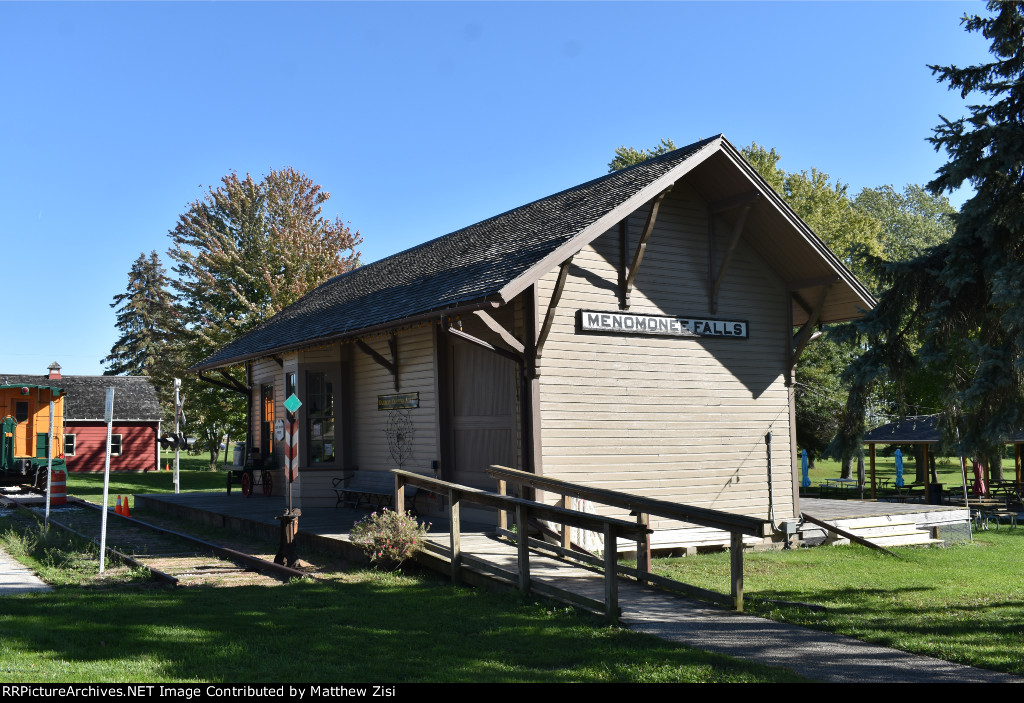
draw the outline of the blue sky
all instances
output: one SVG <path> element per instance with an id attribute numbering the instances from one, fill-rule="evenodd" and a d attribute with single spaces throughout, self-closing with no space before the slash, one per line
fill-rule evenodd
<path id="1" fill-rule="evenodd" d="M 785 170 L 819 168 L 858 191 L 864 187 L 928 182 L 945 159 L 925 141 L 940 118 L 965 114 L 961 97 L 936 82 L 926 64 L 971 64 L 988 59 L 986 40 L 959 26 L 964 12 L 985 12 L 981 2 L 590 2 L 42 3 L 0 2 L 0 279 L 8 318 L 0 355 L 0 373 L 42 373 L 56 359 L 66 374 L 96 374 L 117 335 L 110 301 L 126 287 L 128 270 L 140 252 L 168 250 L 168 231 L 187 207 L 229 171 L 259 175 L 288 165 L 303 171 L 332 195 L 325 214 L 341 217 L 364 235 L 363 260 L 368 262 L 602 174 L 618 145 L 649 147 L 665 136 L 681 145 L 722 132 L 739 148 L 755 141 L 778 150 Z"/>

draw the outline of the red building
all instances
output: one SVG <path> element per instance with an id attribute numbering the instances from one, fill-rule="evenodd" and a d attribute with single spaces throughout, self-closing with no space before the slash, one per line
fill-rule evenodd
<path id="1" fill-rule="evenodd" d="M 150 378 L 141 376 L 61 376 L 60 365 L 54 361 L 47 376 L 14 375 L 0 376 L 12 383 L 58 382 L 61 388 L 65 389 L 64 452 L 69 471 L 100 471 L 104 470 L 107 426 L 103 416 L 107 388 L 114 387 L 113 421 L 111 431 L 111 456 L 110 467 L 112 471 L 147 471 L 159 468 L 159 449 L 158 440 L 162 415 L 158 398 Z"/>

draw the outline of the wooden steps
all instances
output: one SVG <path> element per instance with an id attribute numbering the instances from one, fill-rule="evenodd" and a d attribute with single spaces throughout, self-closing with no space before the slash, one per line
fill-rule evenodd
<path id="1" fill-rule="evenodd" d="M 931 538 L 930 531 L 919 529 L 914 521 L 893 515 L 838 519 L 828 520 L 830 524 L 876 545 L 885 547 L 941 544 L 943 540 Z M 847 544 L 850 540 L 830 532 L 826 541 L 830 544 Z"/>

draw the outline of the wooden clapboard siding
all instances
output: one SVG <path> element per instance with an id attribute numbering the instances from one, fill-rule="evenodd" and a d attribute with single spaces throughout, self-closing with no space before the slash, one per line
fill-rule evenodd
<path id="1" fill-rule="evenodd" d="M 253 363 L 251 371 L 252 387 L 252 405 L 250 417 L 253 446 L 261 449 L 261 432 L 262 406 L 261 387 L 266 384 L 273 384 L 274 390 L 275 418 L 285 418 L 285 411 L 283 406 L 284 396 L 284 369 L 274 359 L 266 358 Z M 284 458 L 284 443 L 274 441 L 273 446 L 273 495 L 286 495 L 285 474 L 283 470 Z"/>
<path id="2" fill-rule="evenodd" d="M 708 215 L 705 205 L 686 188 L 680 186 L 664 200 L 631 294 L 629 312 L 747 320 L 750 339 L 696 339 L 576 333 L 576 312 L 581 309 L 619 311 L 618 279 L 621 255 L 618 226 L 611 229 L 574 257 L 541 362 L 541 417 L 544 472 L 547 476 L 738 513 L 768 517 L 766 432 L 773 431 L 773 485 L 776 516 L 791 516 L 794 505 L 787 388 L 784 381 L 787 337 L 787 298 L 784 284 L 741 239 L 719 292 L 717 313 L 708 313 Z M 720 264 L 732 233 L 732 213 L 716 220 L 716 266 Z M 648 213 L 646 206 L 630 216 L 627 262 L 631 260 Z M 549 299 L 559 272 L 555 268 L 537 284 L 541 301 Z M 665 529 L 684 526 L 654 519 L 654 528 Z"/>
<path id="3" fill-rule="evenodd" d="M 400 393 L 419 393 L 420 408 L 406 410 L 414 428 L 413 449 L 404 469 L 432 475 L 431 462 L 439 458 L 436 412 L 437 408 L 435 369 L 434 332 L 429 324 L 405 332 L 398 337 Z M 366 354 L 350 345 L 353 364 L 353 414 L 354 462 L 360 469 L 385 471 L 398 467 L 389 452 L 386 431 L 389 412 L 377 410 L 377 396 L 395 394 L 393 376 Z M 366 342 L 385 358 L 391 357 L 384 337 Z"/>
<path id="4" fill-rule="evenodd" d="M 133 423 L 114 421 L 111 427 L 111 435 L 121 435 L 121 454 L 110 458 L 110 471 L 149 471 L 155 468 L 156 457 L 157 429 L 156 423 Z M 82 472 L 100 472 L 106 469 L 107 425 L 101 421 L 71 421 L 65 427 L 65 434 L 75 434 L 75 455 L 65 457 L 69 471 Z M 55 434 L 55 442 L 59 441 Z"/>

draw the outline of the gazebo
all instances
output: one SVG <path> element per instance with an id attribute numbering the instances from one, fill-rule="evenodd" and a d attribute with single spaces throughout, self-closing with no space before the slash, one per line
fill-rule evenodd
<path id="1" fill-rule="evenodd" d="M 871 498 L 875 500 L 876 494 L 875 467 L 876 463 L 876 444 L 891 445 L 895 444 L 921 446 L 923 451 L 925 470 L 925 495 L 930 496 L 929 446 L 939 444 L 938 415 L 927 415 L 911 417 L 882 425 L 866 433 L 863 440 L 869 446 L 870 456 Z M 1022 471 L 1021 448 L 1024 443 L 1024 432 L 1018 432 L 1008 441 L 1014 445 L 1016 486 L 1020 488 Z M 984 464 L 986 482 L 990 478 L 987 459 Z"/>

